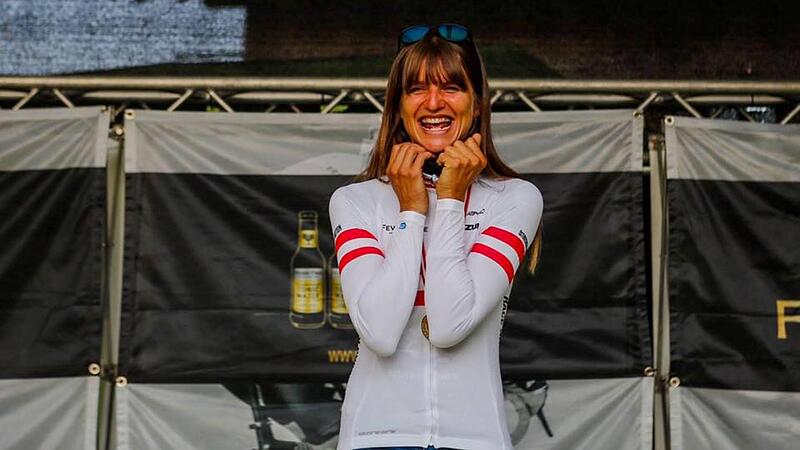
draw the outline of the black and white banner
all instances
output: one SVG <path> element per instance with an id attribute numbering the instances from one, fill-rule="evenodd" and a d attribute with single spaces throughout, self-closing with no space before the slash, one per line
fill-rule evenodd
<path id="1" fill-rule="evenodd" d="M 797 448 L 800 420 L 800 126 L 745 124 L 738 122 L 670 118 L 666 127 L 669 216 L 669 288 L 671 331 L 671 373 L 681 384 L 670 391 L 672 448 L 679 449 L 712 448 L 760 448 L 783 449 Z"/>
<path id="2" fill-rule="evenodd" d="M 127 217 L 120 370 L 130 383 L 117 389 L 117 438 L 120 448 L 248 448 L 268 442 L 275 448 L 331 448 L 335 446 L 340 403 L 355 354 L 357 336 L 342 317 L 337 305 L 327 204 L 331 193 L 358 173 L 366 161 L 378 128 L 378 115 L 212 114 L 135 111 L 126 116 Z M 642 375 L 651 362 L 643 244 L 642 122 L 629 111 L 599 112 L 495 114 L 493 122 L 496 143 L 506 161 L 538 186 L 545 197 L 543 257 L 537 275 L 516 280 L 501 344 L 509 427 L 517 448 L 651 448 L 652 379 Z M 291 293 L 292 279 L 301 272 L 306 295 L 317 299 L 296 309 Z M 318 229 L 316 240 L 297 241 L 302 230 Z M 208 418 L 226 416 L 225 424 L 208 425 Z"/>
<path id="3" fill-rule="evenodd" d="M 88 377 L 88 365 L 99 362 L 101 346 L 102 248 L 104 228 L 105 172 L 109 114 L 98 107 L 0 112 L 0 289 L 0 448 L 49 448 L 82 449 L 94 448 L 96 438 L 98 378 Z"/>
<path id="4" fill-rule="evenodd" d="M 126 121 L 127 214 L 125 283 L 120 352 L 120 369 L 130 382 L 179 381 L 197 382 L 249 378 L 262 378 L 283 381 L 345 381 L 355 357 L 357 336 L 352 329 L 338 328 L 319 320 L 313 329 L 300 328 L 290 316 L 290 288 L 293 257 L 298 249 L 299 212 L 313 216 L 319 244 L 311 249 L 320 273 L 318 302 L 328 301 L 325 271 L 333 251 L 327 208 L 330 194 L 359 171 L 371 147 L 370 134 L 378 130 L 376 115 L 218 114 L 135 112 L 135 118 Z"/>
<path id="5" fill-rule="evenodd" d="M 533 373 L 548 378 L 638 377 L 652 362 L 644 256 L 642 156 L 642 121 L 634 117 L 632 111 L 586 111 L 582 112 L 513 113 L 493 115 L 493 130 L 496 145 L 507 163 L 540 188 L 545 202 L 543 221 L 544 241 L 541 266 L 534 277 L 517 277 L 503 330 L 502 357 L 504 375 L 514 377 Z"/>
<path id="6" fill-rule="evenodd" d="M 223 384 L 130 384 L 117 390 L 117 444 L 119 449 L 236 449 L 247 450 L 255 448 L 286 449 L 334 449 L 338 440 L 340 410 L 345 387 L 343 383 L 283 383 L 234 381 Z M 553 380 L 544 383 L 533 380 L 504 385 L 505 409 L 512 441 L 516 449 L 650 449 L 652 440 L 652 378 L 615 378 L 611 379 Z"/>

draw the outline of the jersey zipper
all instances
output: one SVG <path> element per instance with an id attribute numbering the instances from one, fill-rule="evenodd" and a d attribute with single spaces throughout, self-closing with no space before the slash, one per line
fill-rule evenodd
<path id="1" fill-rule="evenodd" d="M 428 446 L 436 446 L 436 437 L 438 433 L 438 404 L 436 400 L 437 396 L 437 386 L 435 373 L 436 373 L 435 347 L 429 342 L 428 345 L 429 354 L 428 369 L 428 378 L 427 382 L 428 386 L 429 404 L 430 430 Z M 464 205 L 464 211 L 465 219 L 469 206 L 472 186 L 470 185 L 467 190 Z M 423 258 L 425 258 L 424 249 L 423 243 Z"/>

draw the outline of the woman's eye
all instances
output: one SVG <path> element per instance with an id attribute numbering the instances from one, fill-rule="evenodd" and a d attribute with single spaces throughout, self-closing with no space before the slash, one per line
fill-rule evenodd
<path id="1" fill-rule="evenodd" d="M 409 93 L 418 93 L 423 91 L 425 89 L 421 86 L 417 85 L 413 86 L 411 86 L 409 90 Z"/>
<path id="2" fill-rule="evenodd" d="M 461 89 L 459 86 L 455 85 L 446 85 L 443 90 L 448 93 L 456 93 L 461 91 Z"/>

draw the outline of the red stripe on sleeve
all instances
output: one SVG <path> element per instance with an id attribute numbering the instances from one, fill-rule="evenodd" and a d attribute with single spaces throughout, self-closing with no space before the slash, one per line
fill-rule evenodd
<path id="1" fill-rule="evenodd" d="M 525 252 L 525 247 L 522 239 L 518 236 L 510 232 L 497 227 L 490 227 L 481 233 L 494 238 L 507 244 L 517 253 L 520 263 L 523 261 Z"/>
<path id="2" fill-rule="evenodd" d="M 384 258 L 383 252 L 379 248 L 375 247 L 361 247 L 350 251 L 343 256 L 339 262 L 339 270 L 341 271 L 352 261 L 361 256 L 369 254 L 376 254 Z"/>
<path id="3" fill-rule="evenodd" d="M 363 238 L 372 239 L 377 241 L 376 237 L 371 233 L 363 229 L 353 228 L 342 231 L 336 238 L 335 243 L 335 249 L 337 253 L 342 245 L 347 242 L 354 239 Z"/>
<path id="4" fill-rule="evenodd" d="M 425 305 L 424 291 L 421 291 L 421 290 L 416 293 L 414 306 L 425 306 Z"/>
<path id="5" fill-rule="evenodd" d="M 479 243 L 475 243 L 470 252 L 481 254 L 495 262 L 506 272 L 509 282 L 513 281 L 514 273 L 514 267 L 507 257 L 498 251 L 486 245 Z"/>

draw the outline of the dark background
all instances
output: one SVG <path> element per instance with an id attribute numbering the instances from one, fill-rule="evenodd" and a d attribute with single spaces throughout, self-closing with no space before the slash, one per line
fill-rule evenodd
<path id="1" fill-rule="evenodd" d="M 488 65 L 493 76 L 515 77 L 616 78 L 797 78 L 800 66 L 800 47 L 793 36 L 798 16 L 792 2 L 766 1 L 739 2 L 735 1 L 693 2 L 630 1 L 510 0 L 500 2 L 418 1 L 389 2 L 370 0 L 350 3 L 357 5 L 345 9 L 336 2 L 307 0 L 294 2 L 274 1 L 206 2 L 246 4 L 248 8 L 247 37 L 247 59 L 351 58 L 356 66 L 360 57 L 391 57 L 395 48 L 397 31 L 410 24 L 449 22 L 463 23 L 472 29 L 476 40 L 493 64 Z"/>
<path id="2" fill-rule="evenodd" d="M 696 2 L 508 0 L 502 2 L 432 1 L 409 0 L 401 2 L 370 0 L 335 2 L 316 0 L 173 0 L 69 1 L 44 0 L 34 3 L 0 0 L 0 35 L 6 49 L 0 48 L 0 72 L 7 74 L 35 74 L 108 72 L 132 74 L 216 75 L 385 76 L 395 50 L 397 32 L 410 24 L 452 22 L 469 25 L 486 59 L 491 77 L 592 79 L 731 79 L 780 80 L 797 79 L 800 72 L 800 46 L 796 44 L 795 28 L 799 18 L 795 2 L 765 1 L 700 1 Z M 43 39 L 76 43 L 72 50 L 61 45 L 34 46 Z M 235 37 L 236 45 L 226 40 L 227 36 Z"/>

